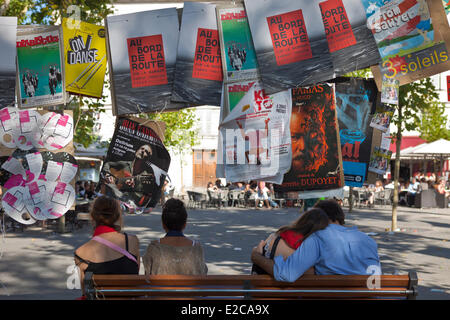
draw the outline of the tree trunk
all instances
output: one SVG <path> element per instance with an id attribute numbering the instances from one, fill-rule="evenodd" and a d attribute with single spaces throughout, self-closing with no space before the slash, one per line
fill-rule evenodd
<path id="1" fill-rule="evenodd" d="M 395 160 L 394 183 L 393 203 L 392 210 L 392 222 L 391 231 L 395 231 L 397 228 L 397 210 L 399 199 L 399 184 L 400 162 L 400 149 L 402 137 L 402 113 L 401 106 L 399 106 L 398 111 L 399 112 L 398 119 L 396 138 L 396 156 Z"/>
<path id="2" fill-rule="evenodd" d="M 183 161 L 182 154 L 183 156 L 182 152 L 179 153 L 180 159 L 180 166 L 181 172 L 180 170 L 181 184 L 181 194 L 184 194 L 185 190 L 184 186 L 183 169 Z"/>
<path id="3" fill-rule="evenodd" d="M 348 197 L 349 205 L 349 212 L 352 212 L 353 206 L 353 187 L 349 187 L 349 199 Z"/>

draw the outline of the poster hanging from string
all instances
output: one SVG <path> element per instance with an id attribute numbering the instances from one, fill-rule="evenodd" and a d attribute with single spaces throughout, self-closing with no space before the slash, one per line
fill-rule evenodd
<path id="1" fill-rule="evenodd" d="M 253 180 L 261 180 L 281 184 L 284 175 L 290 168 L 292 155 L 290 145 L 289 123 L 291 112 L 291 99 L 290 90 L 271 95 L 266 95 L 259 82 L 255 82 L 235 106 L 228 116 L 222 121 L 219 127 L 221 150 L 224 156 L 224 168 L 227 181 L 234 182 Z"/>
<path id="2" fill-rule="evenodd" d="M 106 22 L 109 58 L 108 62 L 110 71 L 113 112 L 116 115 L 145 113 L 169 108 L 174 77 L 179 31 L 179 22 L 176 8 L 169 8 L 107 17 Z"/>
<path id="3" fill-rule="evenodd" d="M 373 130 L 371 126 L 371 120 L 376 108 L 378 92 L 375 82 L 372 80 L 368 80 L 352 78 L 348 78 L 341 82 L 335 83 L 336 97 L 336 104 L 343 164 L 344 172 L 345 185 L 355 187 L 361 187 L 365 181 L 371 152 Z"/>
<path id="4" fill-rule="evenodd" d="M 48 106 L 64 104 L 66 96 L 64 77 L 64 68 L 60 30 L 60 26 L 19 26 L 17 33 L 17 60 L 18 94 L 17 98 L 19 107 L 24 108 Z"/>
<path id="5" fill-rule="evenodd" d="M 170 163 L 170 156 L 158 134 L 149 126 L 144 123 L 140 123 L 133 118 L 128 118 L 120 117 L 117 121 L 115 130 L 106 157 L 105 161 L 100 173 L 100 190 L 102 194 L 113 197 L 134 208 L 154 208 L 160 199 L 161 189 L 167 176 Z"/>
<path id="6" fill-rule="evenodd" d="M 65 80 L 67 92 L 101 99 L 107 63 L 106 46 L 106 32 L 104 27 L 80 21 L 74 21 L 63 17 L 62 24 L 65 64 Z"/>
<path id="7" fill-rule="evenodd" d="M 172 101 L 193 103 L 197 104 L 220 105 L 223 75 L 222 74 L 222 66 L 219 37 L 217 29 L 217 24 L 215 10 L 215 5 L 207 3 L 197 3 L 185 2 L 183 8 L 181 28 L 178 44 L 175 77 L 172 94 Z"/>
<path id="8" fill-rule="evenodd" d="M 450 29 L 442 2 L 429 0 L 404 0 L 376 1 L 362 0 L 368 18 L 367 26 L 371 29 L 378 46 L 382 61 L 379 66 L 371 67 L 379 88 L 381 89 L 382 75 L 386 74 L 389 78 L 398 80 L 400 86 L 450 69 L 449 55 L 448 51 L 450 44 Z"/>
<path id="9" fill-rule="evenodd" d="M 329 84 L 321 84 L 316 86 L 296 88 L 292 89 L 292 113 L 290 121 L 290 129 L 292 149 L 292 160 L 291 169 L 284 175 L 283 184 L 275 186 L 275 190 L 281 192 L 317 190 L 324 190 L 340 188 L 344 185 L 344 179 L 342 165 L 342 159 L 338 129 L 334 86 Z"/>

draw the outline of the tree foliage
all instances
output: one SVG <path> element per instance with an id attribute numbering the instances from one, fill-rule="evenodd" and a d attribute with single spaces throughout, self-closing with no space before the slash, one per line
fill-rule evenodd
<path id="1" fill-rule="evenodd" d="M 445 113 L 445 105 L 437 101 L 432 101 L 429 107 L 422 111 L 422 116 L 421 114 L 420 120 L 417 124 L 417 130 L 420 134 L 420 137 L 428 142 L 432 142 L 441 139 L 445 139 L 450 140 L 450 131 L 447 127 L 448 119 Z"/>
<path id="2" fill-rule="evenodd" d="M 156 113 L 141 114 L 140 117 L 165 122 L 166 126 L 164 141 L 165 146 L 173 151 L 175 154 L 180 155 L 191 151 L 192 147 L 198 143 L 198 134 L 196 126 L 198 119 L 195 114 L 194 109 L 190 108 L 172 112 Z"/>

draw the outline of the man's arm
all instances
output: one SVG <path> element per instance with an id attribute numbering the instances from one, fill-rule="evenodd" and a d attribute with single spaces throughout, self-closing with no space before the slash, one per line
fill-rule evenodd
<path id="1" fill-rule="evenodd" d="M 262 240 L 258 245 L 257 247 L 253 248 L 252 252 L 251 257 L 252 262 L 259 266 L 269 274 L 273 277 L 273 273 L 274 261 L 263 256 L 262 253 L 265 242 Z"/>

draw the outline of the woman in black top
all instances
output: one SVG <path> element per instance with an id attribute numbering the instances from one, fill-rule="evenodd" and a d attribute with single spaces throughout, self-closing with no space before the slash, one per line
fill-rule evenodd
<path id="1" fill-rule="evenodd" d="M 92 272 L 95 274 L 139 274 L 140 261 L 139 250 L 139 242 L 137 237 L 133 235 L 129 235 L 120 232 L 122 225 L 122 213 L 119 202 L 116 200 L 105 196 L 101 196 L 95 200 L 91 211 L 91 215 L 95 228 L 93 238 L 84 244 L 75 251 L 75 263 L 80 269 L 80 279 L 83 291 L 84 293 L 83 280 L 85 272 Z"/>

